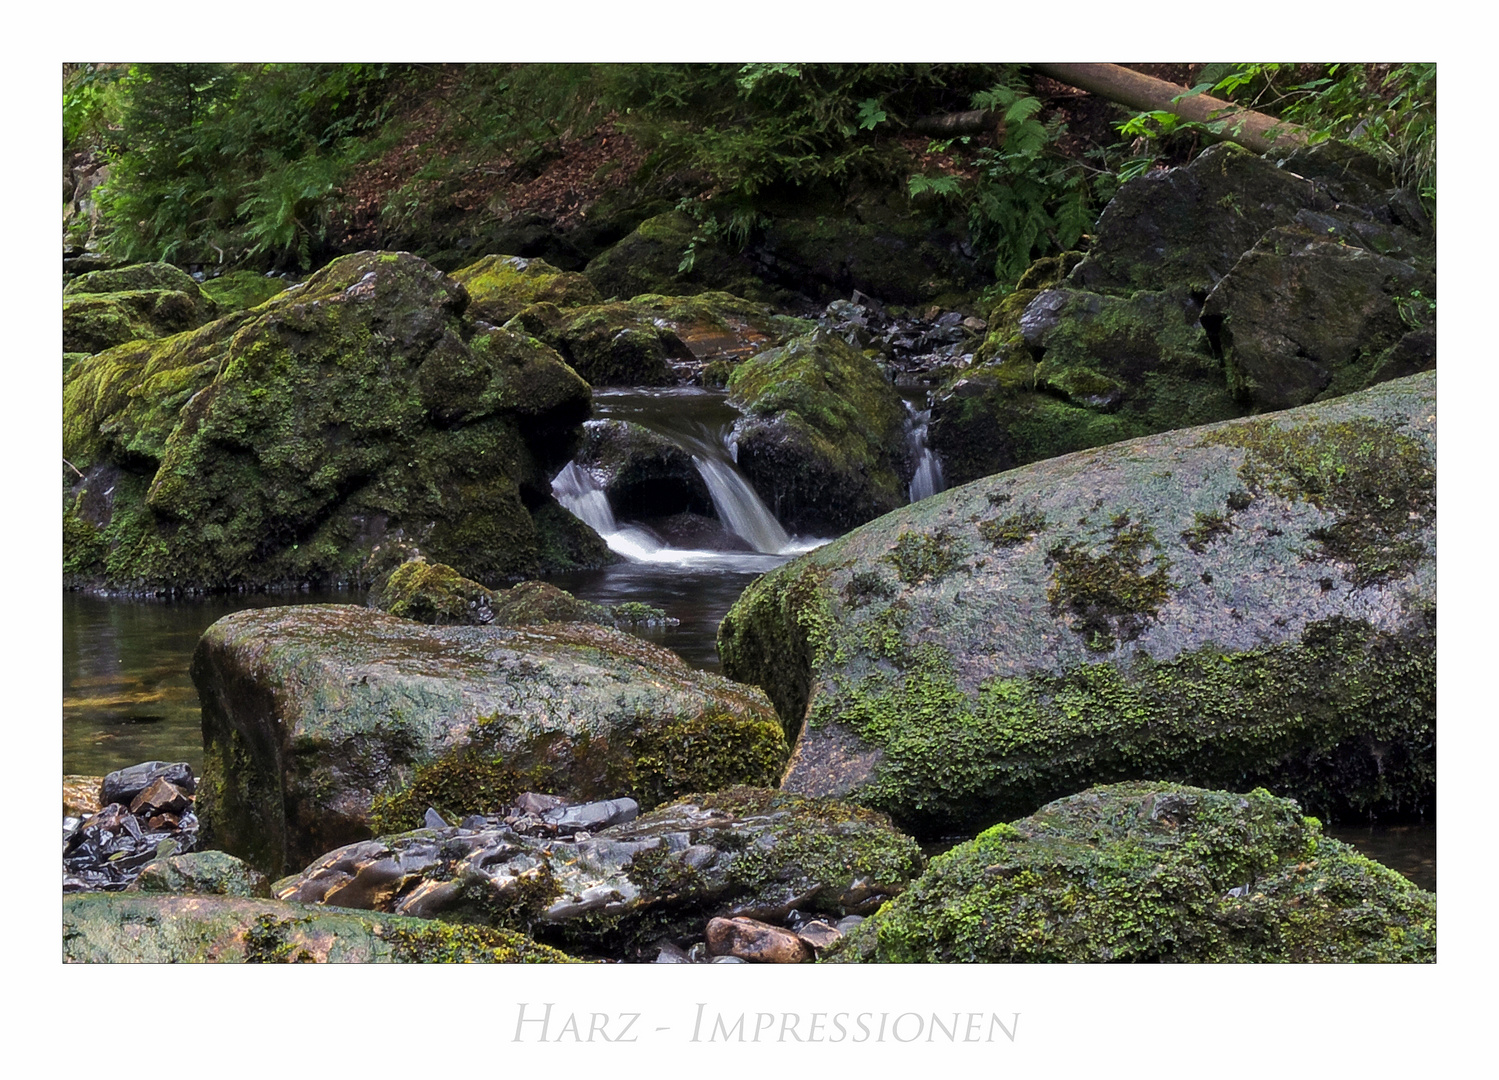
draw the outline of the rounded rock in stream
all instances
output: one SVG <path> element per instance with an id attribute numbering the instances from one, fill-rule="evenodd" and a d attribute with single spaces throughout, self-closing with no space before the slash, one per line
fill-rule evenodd
<path id="1" fill-rule="evenodd" d="M 954 489 L 885 516 L 756 580 L 720 624 L 719 648 L 726 673 L 766 689 L 797 745 L 783 785 L 792 792 L 845 797 L 885 811 L 919 835 L 940 836 L 1022 813 L 1081 786 L 1155 773 L 1215 787 L 1263 782 L 1328 818 L 1423 814 L 1435 805 L 1436 375 L 1422 374 L 1300 409 L 1141 439 L 1041 462 Z"/>
<path id="2" fill-rule="evenodd" d="M 1027 818 L 995 826 L 939 857 L 910 889 L 850 931 L 824 955 L 834 960 L 895 963 L 1138 962 L 1435 962 L 1436 897 L 1323 834 L 1316 819 L 1303 817 L 1296 803 L 1259 789 L 1244 795 L 1143 781 L 1092 789 L 1051 803 Z"/>
<path id="3" fill-rule="evenodd" d="M 420 824 L 429 805 L 451 820 L 500 809 L 523 790 L 549 790 L 578 800 L 631 795 L 648 807 L 693 790 L 743 783 L 775 783 L 788 751 L 774 712 L 760 690 L 689 668 L 678 656 L 623 632 L 585 623 L 552 623 L 529 627 L 427 626 L 354 606 L 320 605 L 241 611 L 217 621 L 201 638 L 191 668 L 202 699 L 205 760 L 199 808 L 210 842 L 274 875 L 347 842 Z"/>

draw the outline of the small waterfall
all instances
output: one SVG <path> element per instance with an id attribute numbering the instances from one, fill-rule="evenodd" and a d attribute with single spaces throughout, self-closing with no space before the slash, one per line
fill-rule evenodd
<path id="1" fill-rule="evenodd" d="M 909 501 L 914 503 L 944 490 L 944 479 L 940 461 L 928 444 L 928 427 L 930 419 L 930 407 L 919 411 L 911 402 L 906 401 L 908 416 L 906 423 L 908 450 L 910 458 L 916 464 L 909 488 Z"/>
<path id="2" fill-rule="evenodd" d="M 564 508 L 593 528 L 600 536 L 605 537 L 618 531 L 618 527 L 604 491 L 590 474 L 575 462 L 569 462 L 551 482 L 553 494 Z"/>
<path id="3" fill-rule="evenodd" d="M 742 476 L 729 462 L 693 454 L 693 461 L 709 490 L 717 515 L 727 528 L 749 543 L 755 551 L 768 554 L 786 553 L 792 546 L 791 539 Z"/>
<path id="4" fill-rule="evenodd" d="M 599 533 L 610 549 L 632 561 L 769 569 L 787 557 L 814 549 L 826 541 L 790 537 L 737 469 L 730 429 L 736 414 L 717 398 L 703 392 L 595 392 L 595 405 L 604 417 L 630 420 L 665 436 L 688 453 L 707 488 L 717 516 L 724 527 L 745 541 L 755 554 L 671 548 L 645 528 L 617 523 L 604 491 L 589 471 L 572 461 L 552 480 L 552 491 L 560 504 Z"/>

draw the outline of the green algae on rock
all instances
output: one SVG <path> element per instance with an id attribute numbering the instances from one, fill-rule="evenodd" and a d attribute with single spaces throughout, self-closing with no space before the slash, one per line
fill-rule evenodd
<path id="1" fill-rule="evenodd" d="M 261 305 L 172 338 L 122 345 L 70 365 L 64 384 L 64 454 L 85 476 L 69 481 L 64 510 L 75 543 L 64 552 L 72 584 L 138 591 L 210 590 L 357 581 L 370 548 L 387 535 L 400 536 L 485 584 L 566 564 L 557 560 L 604 551 L 550 516 L 550 476 L 570 458 L 590 406 L 589 387 L 554 352 L 532 338 L 496 330 L 476 335 L 461 318 L 466 297 L 462 287 L 409 254 L 371 252 L 343 258 Z"/>
<path id="2" fill-rule="evenodd" d="M 903 432 L 905 413 L 900 397 L 876 363 L 837 338 L 818 330 L 741 362 L 729 379 L 729 402 L 746 414 L 734 427 L 738 466 L 784 525 L 793 530 L 813 534 L 842 531 L 905 504 L 909 470 Z"/>
<path id="3" fill-rule="evenodd" d="M 1436 897 L 1338 841 L 1323 836 L 1316 818 L 1303 817 L 1297 804 L 1260 789 L 1241 795 L 1162 782 L 1138 781 L 1094 788 L 1049 804 L 1029 817 L 994 827 L 933 860 L 925 875 L 827 951 L 823 959 L 846 962 L 1296 962 L 1434 962 L 1436 957 Z"/>
<path id="4" fill-rule="evenodd" d="M 291 285 L 286 280 L 242 269 L 207 279 L 198 286 L 202 292 L 212 300 L 221 315 L 256 307 L 285 291 Z"/>
<path id="5" fill-rule="evenodd" d="M 65 896 L 63 902 L 63 959 L 69 963 L 572 963 L 573 958 L 512 931 L 470 926 L 450 926 L 414 918 L 360 913 L 264 899 L 217 896 L 179 896 L 126 893 L 93 893 Z"/>
<path id="6" fill-rule="evenodd" d="M 905 887 L 923 868 L 919 847 L 880 814 L 838 800 L 802 798 L 764 788 L 734 786 L 710 795 L 690 795 L 627 822 L 569 839 L 516 833 L 498 821 L 468 822 L 462 827 L 428 828 L 349 845 L 317 859 L 302 872 L 275 883 L 278 898 L 519 929 L 547 942 L 635 959 L 663 936 L 684 939 L 699 936 L 706 921 L 716 915 L 783 918 L 791 908 L 834 915 L 871 912 Z"/>
<path id="7" fill-rule="evenodd" d="M 674 654 L 621 631 L 577 622 L 518 627 L 428 626 L 347 604 L 245 610 L 218 620 L 201 638 L 190 669 L 202 699 L 205 765 L 197 799 L 203 839 L 273 875 L 347 842 L 419 824 L 429 804 L 448 816 L 493 811 L 524 790 L 548 791 L 582 800 L 631 795 L 647 807 L 692 790 L 777 781 L 788 753 L 780 725 L 760 690 L 690 668 Z"/>
<path id="8" fill-rule="evenodd" d="M 1288 412 L 1144 438 L 1038 463 L 957 488 L 886 516 L 752 583 L 721 624 L 718 643 L 726 674 L 766 689 L 796 746 L 784 784 L 788 791 L 845 796 L 882 810 L 918 834 L 943 834 L 1023 813 L 1087 784 L 1152 775 L 1219 787 L 1260 783 L 1327 817 L 1422 813 L 1432 808 L 1435 786 L 1435 374 L 1426 373 Z"/>

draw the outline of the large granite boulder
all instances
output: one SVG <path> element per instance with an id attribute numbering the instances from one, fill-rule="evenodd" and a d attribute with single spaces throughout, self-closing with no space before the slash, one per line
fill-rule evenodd
<path id="1" fill-rule="evenodd" d="M 68 283 L 63 290 L 63 353 L 95 353 L 131 341 L 165 337 L 203 325 L 217 314 L 216 304 L 200 290 L 196 282 L 182 270 L 165 263 L 149 263 L 86 273 Z"/>
<path id="2" fill-rule="evenodd" d="M 953 372 L 936 392 L 930 438 L 951 482 L 960 483 L 1037 460 L 1132 437 L 1322 400 L 1434 366 L 1435 238 L 1418 200 L 1369 158 L 1345 147 L 1323 144 L 1277 164 L 1226 144 L 1208 150 L 1187 166 L 1138 178 L 1123 186 L 1102 214 L 1090 252 L 1040 260 L 990 314 L 988 337 L 970 368 Z"/>
<path id="3" fill-rule="evenodd" d="M 969 484 L 892 513 L 762 577 L 749 587 L 720 626 L 719 649 L 728 675 L 764 687 L 797 744 L 783 787 L 792 792 L 846 796 L 883 810 L 918 833 L 945 833 L 1024 813 L 1087 784 L 1150 776 L 1221 787 L 1262 784 L 1330 817 L 1430 811 L 1435 787 L 1435 373 L 1426 373 L 1301 409 L 1140 439 L 1049 460 Z"/>
<path id="4" fill-rule="evenodd" d="M 65 568 L 71 583 L 145 592 L 358 582 L 371 547 L 387 536 L 403 536 L 426 553 L 485 583 L 546 568 L 609 561 L 603 542 L 554 503 L 549 478 L 570 458 L 590 406 L 590 389 L 553 351 L 530 337 L 499 330 L 477 332 L 462 320 L 467 296 L 460 285 L 408 254 L 368 252 L 338 259 L 299 286 L 188 334 L 120 346 L 72 364 L 64 383 L 64 455 L 83 475 L 69 474 L 64 510 Z"/>
<path id="5" fill-rule="evenodd" d="M 219 847 L 274 875 L 348 842 L 419 825 L 429 805 L 453 818 L 500 809 L 521 790 L 547 791 L 584 800 L 629 795 L 649 807 L 681 794 L 739 783 L 768 784 L 778 779 L 787 753 L 781 726 L 759 690 L 690 668 L 674 654 L 620 631 L 578 622 L 523 627 L 429 626 L 347 604 L 245 610 L 218 620 L 201 638 L 190 668 L 202 700 L 205 765 L 197 800 L 208 846 Z"/>
<path id="6" fill-rule="evenodd" d="M 1257 788 L 1246 795 L 1143 781 L 1100 787 L 1053 802 L 1025 819 L 997 825 L 934 860 L 925 874 L 903 893 L 828 949 L 825 960 L 904 963 L 1131 962 L 1434 962 L 1436 958 L 1436 897 L 1338 841 L 1323 836 L 1317 819 L 1303 817 L 1296 803 Z"/>
<path id="7" fill-rule="evenodd" d="M 906 413 L 899 395 L 876 363 L 841 339 L 817 330 L 740 363 L 728 381 L 729 402 L 746 414 L 734 427 L 737 465 L 782 524 L 799 533 L 821 534 L 844 531 L 906 503 L 910 469 L 904 432 Z"/>
<path id="8" fill-rule="evenodd" d="M 805 799 L 762 788 L 736 787 L 712 795 L 693 795 L 618 825 L 572 832 L 513 810 L 507 817 L 470 817 L 459 825 L 441 825 L 349 845 L 318 858 L 301 873 L 275 883 L 277 898 L 526 930 L 540 940 L 625 958 L 653 956 L 662 937 L 683 944 L 701 937 L 709 917 L 785 919 L 793 910 L 837 916 L 872 913 L 920 872 L 923 860 L 916 842 L 891 827 L 886 816 L 834 800 Z M 592 807 L 574 807 L 572 812 L 585 818 Z"/>
<path id="9" fill-rule="evenodd" d="M 272 900 L 234 897 L 95 893 L 63 898 L 63 960 L 68 963 L 453 963 L 569 963 L 572 959 L 555 949 L 538 944 L 513 931 L 471 926 L 454 926 L 412 918 L 327 909 Z"/>

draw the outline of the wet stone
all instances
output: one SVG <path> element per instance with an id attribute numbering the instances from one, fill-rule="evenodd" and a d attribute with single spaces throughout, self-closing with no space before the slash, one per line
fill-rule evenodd
<path id="1" fill-rule="evenodd" d="M 137 795 L 130 805 L 130 812 L 137 815 L 154 810 L 170 814 L 179 814 L 190 806 L 192 802 L 191 797 L 179 787 L 164 778 L 159 777 Z"/>
<path id="2" fill-rule="evenodd" d="M 107 774 L 101 785 L 100 800 L 103 804 L 118 803 L 128 805 L 142 792 L 158 780 L 165 780 L 188 794 L 196 792 L 196 782 L 190 766 L 186 762 L 169 763 L 149 761 Z"/>
<path id="3" fill-rule="evenodd" d="M 825 948 L 842 937 L 842 931 L 822 920 L 812 920 L 800 926 L 796 931 L 797 936 L 809 946 L 815 949 Z"/>
<path id="4" fill-rule="evenodd" d="M 748 918 L 741 917 L 730 919 L 716 918 L 710 921 L 707 928 L 708 951 L 718 957 L 736 957 L 747 962 L 768 963 L 800 963 L 812 957 L 810 947 L 790 930 Z"/>

